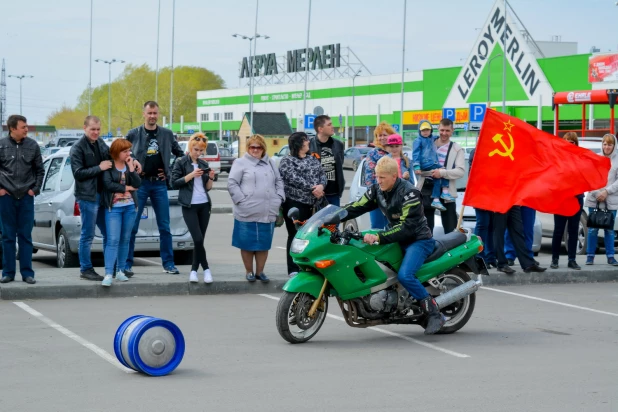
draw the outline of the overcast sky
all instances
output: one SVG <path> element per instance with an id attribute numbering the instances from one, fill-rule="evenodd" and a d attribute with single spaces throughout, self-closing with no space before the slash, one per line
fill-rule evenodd
<path id="1" fill-rule="evenodd" d="M 5 58 L 7 74 L 35 76 L 23 81 L 23 113 L 31 124 L 42 124 L 50 113 L 64 103 L 74 106 L 80 93 L 87 87 L 89 74 L 90 0 L 0 0 L 0 58 Z M 310 46 L 339 43 L 352 49 L 374 75 L 400 72 L 403 23 L 403 0 L 312 0 Z M 250 34 L 254 33 L 256 0 L 176 0 L 175 65 L 202 66 L 220 75 L 228 88 L 238 87 L 238 62 L 248 54 L 248 42 L 231 37 L 232 33 Z M 408 0 L 405 67 L 411 71 L 461 65 L 469 51 L 495 0 Z M 562 40 L 579 42 L 578 53 L 587 53 L 593 45 L 604 51 L 618 50 L 618 7 L 613 0 L 509 0 L 535 40 L 549 41 L 555 35 L 562 35 Z M 121 59 L 136 65 L 146 63 L 155 68 L 158 0 L 94 0 L 93 39 L 93 59 Z M 279 55 L 289 50 L 306 47 L 308 0 L 259 0 L 258 33 L 272 37 L 257 43 L 258 54 L 273 52 Z M 169 66 L 171 62 L 172 0 L 161 0 L 161 13 L 159 66 Z M 7 114 L 19 113 L 19 79 L 7 78 Z M 92 63 L 92 87 L 108 83 L 108 65 Z M 121 65 L 113 65 L 112 77 L 121 71 Z"/>

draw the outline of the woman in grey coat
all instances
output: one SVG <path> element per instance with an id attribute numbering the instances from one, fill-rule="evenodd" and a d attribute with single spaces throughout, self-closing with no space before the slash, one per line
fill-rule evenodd
<path id="1" fill-rule="evenodd" d="M 246 271 L 246 278 L 249 282 L 253 282 L 257 279 L 265 283 L 270 280 L 263 272 L 271 245 L 276 220 L 278 216 L 280 207 L 285 198 L 283 182 L 278 170 L 268 156 L 266 152 L 266 144 L 264 138 L 260 135 L 253 135 L 246 140 L 246 154 L 233 163 L 228 180 L 228 190 L 232 199 L 234 216 L 234 227 L 232 239 L 232 246 L 239 248 Z"/>
<path id="2" fill-rule="evenodd" d="M 589 192 L 586 197 L 585 203 L 585 207 L 588 207 L 589 213 L 599 205 L 604 205 L 615 217 L 618 209 L 618 153 L 616 150 L 616 137 L 612 134 L 607 134 L 603 136 L 602 145 L 602 155 L 611 159 L 611 166 L 608 177 L 607 185 L 603 188 Z M 593 228 L 588 228 L 587 247 L 587 256 L 586 265 L 590 265 L 594 264 L 595 253 L 598 241 L 598 233 L 599 229 Z M 615 234 L 613 229 L 610 230 L 604 229 L 604 242 L 608 264 L 618 267 L 618 263 L 614 256 L 614 244 Z"/>

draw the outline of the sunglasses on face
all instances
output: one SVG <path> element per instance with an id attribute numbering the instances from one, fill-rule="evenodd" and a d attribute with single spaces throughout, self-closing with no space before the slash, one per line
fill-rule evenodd
<path id="1" fill-rule="evenodd" d="M 193 139 L 196 141 L 200 141 L 207 142 L 207 138 L 198 136 L 195 136 Z"/>
<path id="2" fill-rule="evenodd" d="M 260 146 L 249 146 L 249 149 L 252 150 L 262 150 L 264 149 Z"/>

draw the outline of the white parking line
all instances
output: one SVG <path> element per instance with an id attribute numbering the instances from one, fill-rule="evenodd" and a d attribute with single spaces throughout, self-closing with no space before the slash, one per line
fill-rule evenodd
<path id="1" fill-rule="evenodd" d="M 44 323 L 89 349 L 102 358 L 124 372 L 129 373 L 134 373 L 135 371 L 127 368 L 120 363 L 116 358 L 112 356 L 104 350 L 69 330 L 43 315 L 26 304 L 22 302 L 12 302 L 17 306 L 37 318 Z"/>
<path id="2" fill-rule="evenodd" d="M 502 290 L 483 286 L 482 289 L 497 292 L 515 296 L 543 302 L 548 303 L 554 304 L 571 308 L 583 310 L 606 315 L 618 317 L 618 313 L 607 312 L 585 307 L 560 302 L 536 297 L 507 291 Z"/>
<path id="3" fill-rule="evenodd" d="M 163 263 L 147 259 L 138 257 L 134 257 L 134 260 L 138 260 L 142 261 L 155 265 L 159 266 Z"/>
<path id="4" fill-rule="evenodd" d="M 415 339 L 393 332 L 377 327 L 370 327 L 366 329 L 368 329 L 381 333 L 402 339 L 406 341 L 420 345 L 430 349 L 438 351 L 455 357 L 462 358 L 468 358 L 471 356 L 465 354 L 456 352 L 433 345 L 426 342 Z M 343 317 L 329 314 L 327 316 L 338 321 L 345 322 L 345 320 Z M 274 300 L 279 301 L 279 298 L 271 295 L 265 294 L 259 294 L 259 296 Z"/>
<path id="5" fill-rule="evenodd" d="M 276 246 L 277 249 L 287 250 L 286 247 Z"/>

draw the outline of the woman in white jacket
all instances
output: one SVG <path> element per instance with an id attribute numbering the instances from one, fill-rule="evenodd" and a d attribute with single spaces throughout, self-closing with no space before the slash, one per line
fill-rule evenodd
<path id="1" fill-rule="evenodd" d="M 605 206 L 615 217 L 618 209 L 618 153 L 616 150 L 617 137 L 612 134 L 607 134 L 603 136 L 602 145 L 602 155 L 611 159 L 611 166 L 606 187 L 594 191 L 590 191 L 586 197 L 585 206 L 589 208 L 589 213 L 599 205 L 605 204 Z M 614 257 L 614 244 L 615 236 L 614 229 L 604 229 L 604 241 L 608 263 L 614 266 L 618 266 L 618 262 Z M 587 256 L 586 265 L 590 265 L 594 264 L 594 258 L 598 240 L 598 229 L 594 228 L 588 228 L 587 245 Z"/>

